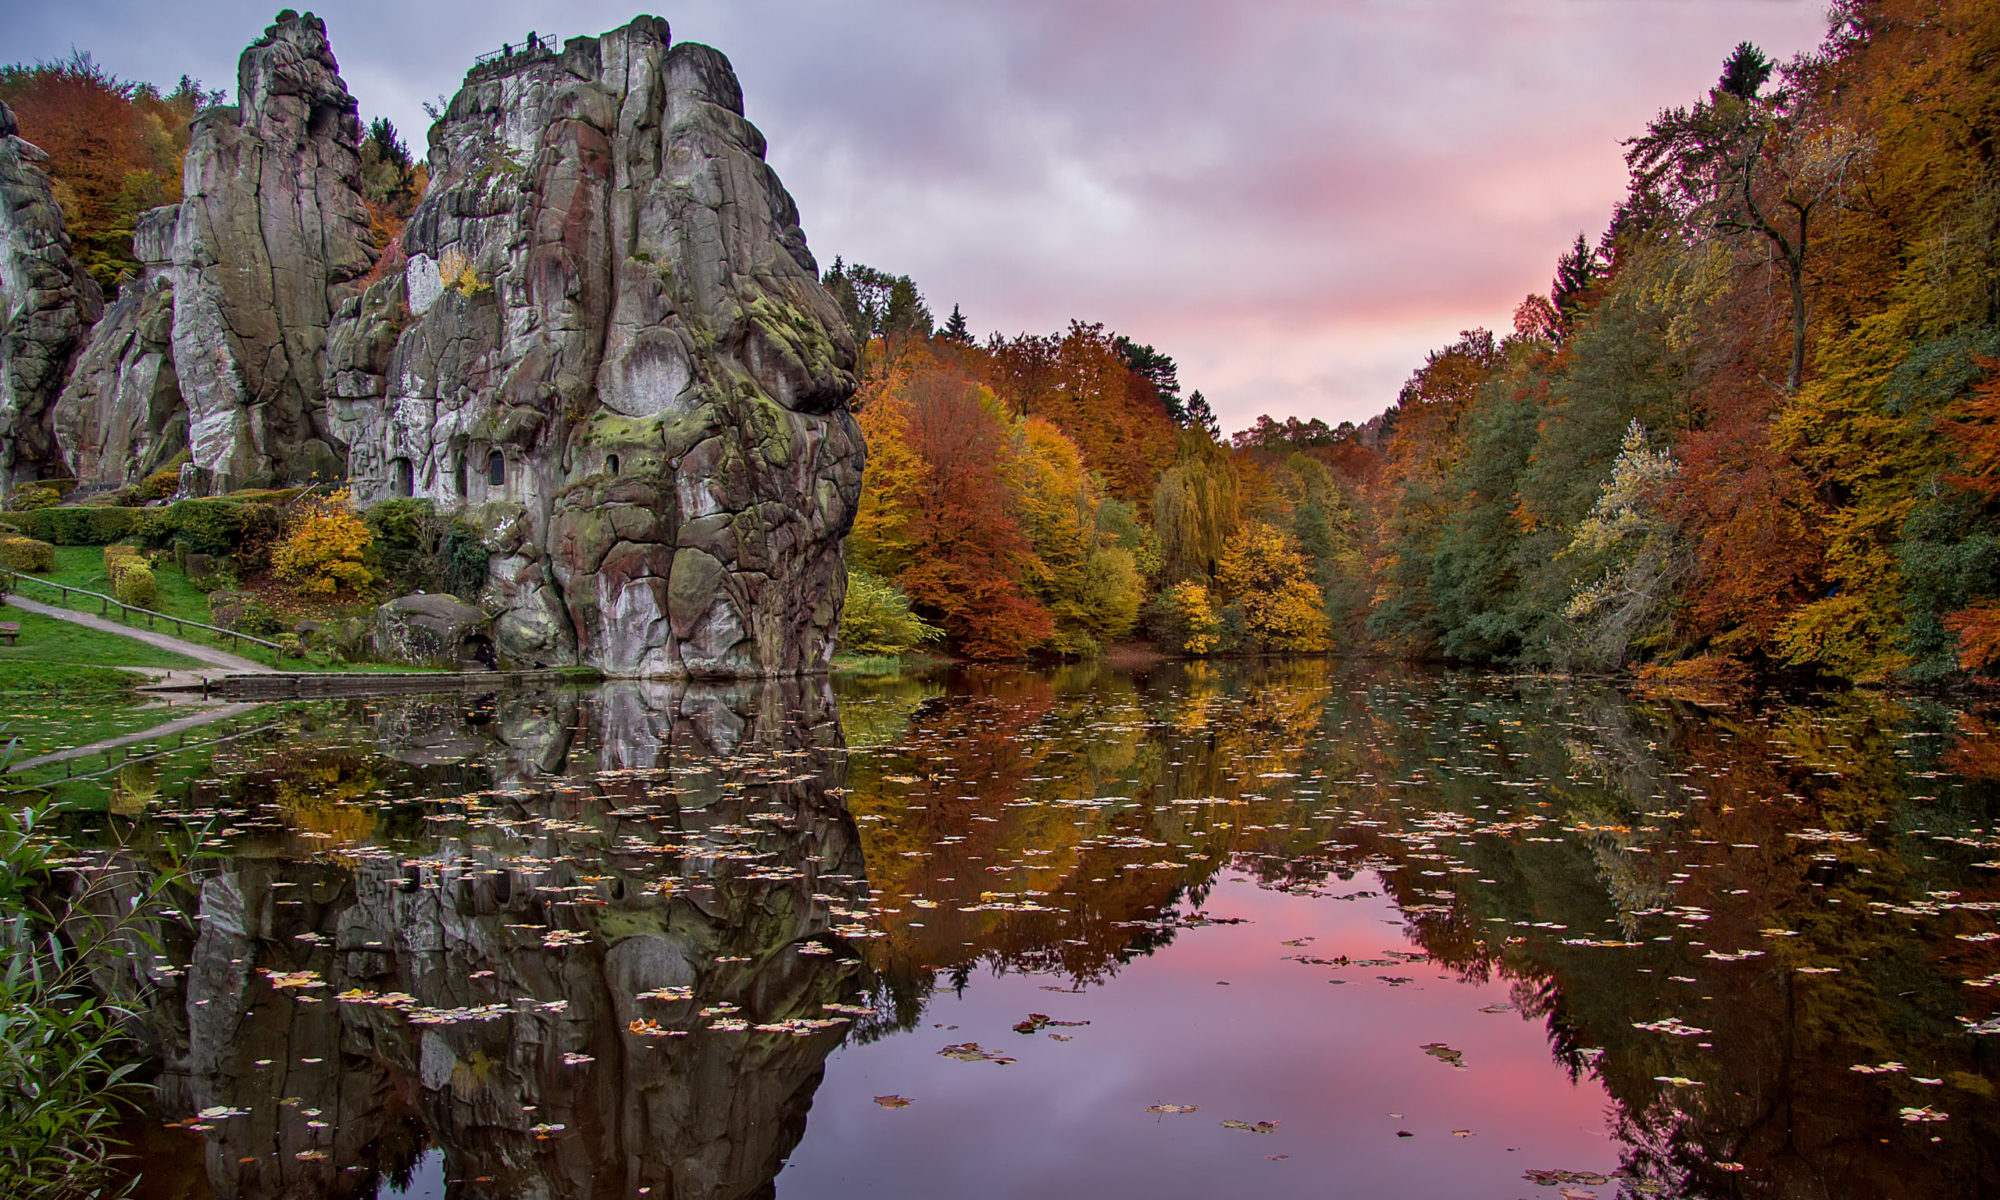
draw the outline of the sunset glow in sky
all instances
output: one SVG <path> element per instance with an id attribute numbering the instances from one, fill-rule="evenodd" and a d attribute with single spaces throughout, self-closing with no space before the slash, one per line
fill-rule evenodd
<path id="1" fill-rule="evenodd" d="M 1228 431 L 1262 414 L 1361 420 L 1385 407 L 1425 352 L 1475 325 L 1504 329 L 1523 294 L 1547 288 L 1555 258 L 1580 230 L 1596 238 L 1625 185 L 1620 143 L 1662 107 L 1699 99 L 1734 43 L 1748 38 L 1779 59 L 1815 45 L 1823 29 L 1823 0 L 1262 0 L 1224 5 L 1207 0 L 703 0 L 664 8 L 677 40 L 707 41 L 729 55 L 822 267 L 837 255 L 914 278 L 940 319 L 959 303 L 976 332 L 1059 331 L 1071 317 L 1099 321 L 1177 357 L 1184 385 L 1208 394 Z M 336 0 L 317 6 L 364 117 L 389 116 L 421 154 L 425 100 L 452 92 L 475 56 L 534 30 L 563 37 L 600 33 L 630 20 L 634 10 L 608 2 Z M 235 58 L 277 8 L 226 0 L 190 8 L 119 0 L 1 0 L 8 59 L 34 60 L 86 49 L 118 76 L 170 85 L 185 72 L 213 87 L 234 85 Z"/>

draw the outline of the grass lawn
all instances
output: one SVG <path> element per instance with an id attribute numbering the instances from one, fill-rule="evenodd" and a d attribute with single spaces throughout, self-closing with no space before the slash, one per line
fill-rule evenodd
<path id="1" fill-rule="evenodd" d="M 163 561 L 154 568 L 157 596 L 151 610 L 186 620 L 211 623 L 212 615 L 207 594 L 195 587 L 172 561 Z M 110 595 L 114 590 L 103 564 L 101 547 L 56 547 L 54 570 L 37 577 L 52 582 Z M 297 660 L 289 660 L 265 649 L 242 641 L 232 645 L 229 637 L 191 628 L 156 625 L 157 631 L 220 649 L 280 669 L 314 669 Z M 25 597 L 47 603 L 64 604 L 60 592 L 17 582 L 15 586 Z M 71 597 L 67 605 L 80 611 L 99 612 L 99 603 L 84 597 Z M 119 619 L 116 609 L 106 615 L 108 619 Z"/>
<path id="2" fill-rule="evenodd" d="M 18 621 L 22 630 L 16 646 L 0 646 L 0 742 L 19 737 L 18 756 L 29 757 L 144 728 L 172 716 L 158 707 L 141 711 L 144 703 L 131 689 L 145 677 L 118 667 L 166 667 L 195 665 L 188 659 L 117 635 L 99 632 L 36 614 L 0 608 L 0 620 Z"/>
<path id="3" fill-rule="evenodd" d="M 22 628 L 14 646 L 0 646 L 0 690 L 8 687 L 9 667 L 191 667 L 200 665 L 189 658 L 116 634 L 90 629 L 54 618 L 9 607 L 2 619 L 17 622 Z M 59 683 L 64 677 L 63 671 L 23 671 L 13 672 L 11 678 L 26 679 L 39 674 Z"/>
<path id="4" fill-rule="evenodd" d="M 402 664 L 362 662 L 330 662 L 327 654 L 317 651 L 305 658 L 288 658 L 243 641 L 232 645 L 229 636 L 162 623 L 152 626 L 156 631 L 229 652 L 281 670 L 312 672 L 402 672 L 436 670 Z M 213 621 L 208 595 L 193 585 L 175 563 L 164 560 L 154 568 L 157 596 L 151 610 L 170 616 L 209 624 Z M 34 577 L 53 583 L 109 595 L 114 591 L 105 571 L 100 547 L 55 547 L 53 570 Z M 196 666 L 201 665 L 119 637 L 116 642 L 134 647 L 133 657 L 43 660 L 99 663 L 109 666 Z M 24 597 L 48 604 L 65 604 L 61 593 L 34 584 L 14 581 L 13 585 Z M 118 609 L 101 614 L 99 601 L 72 595 L 66 606 L 120 621 Z M 10 651 L 0 647 L 0 691 L 9 688 L 6 665 Z M 92 633 L 72 626 L 63 627 L 92 638 L 112 639 L 112 635 Z M 16 611 L 11 615 L 23 617 L 22 650 L 30 640 L 25 616 Z M 143 618 L 133 618 L 134 628 L 146 628 Z M 55 626 L 61 624 L 50 619 L 34 618 Z"/>

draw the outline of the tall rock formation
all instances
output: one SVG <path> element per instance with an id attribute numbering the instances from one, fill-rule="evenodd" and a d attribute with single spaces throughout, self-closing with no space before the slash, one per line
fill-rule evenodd
<path id="1" fill-rule="evenodd" d="M 48 155 L 19 136 L 14 113 L 0 101 L 0 495 L 11 491 L 16 484 L 60 473 L 51 413 L 75 354 L 103 306 L 97 285 L 71 258 L 61 210 L 54 198 L 50 179 L 40 165 Z"/>
<path id="2" fill-rule="evenodd" d="M 340 78 L 322 20 L 287 10 L 239 59 L 238 107 L 211 107 L 195 119 L 185 160 L 182 203 L 144 214 L 134 243 L 145 273 L 109 310 L 57 406 L 56 423 L 65 459 L 80 483 L 122 485 L 187 449 L 209 489 L 340 475 L 345 463 L 330 439 L 322 387 L 328 319 L 375 261 L 359 184 L 359 109 Z"/>
<path id="3" fill-rule="evenodd" d="M 601 37 L 527 46 L 475 67 L 430 136 L 430 188 L 402 235 L 403 265 L 338 310 L 329 342 L 327 386 L 357 501 L 416 495 L 468 513 L 494 550 L 486 596 L 502 661 L 521 664 L 583 663 L 627 675 L 770 675 L 822 669 L 829 658 L 846 582 L 840 547 L 858 501 L 865 448 L 846 404 L 854 389 L 855 345 L 819 280 L 791 199 L 763 158 L 765 139 L 744 117 L 740 87 L 725 57 L 706 45 L 670 45 L 667 22 L 648 16 Z"/>

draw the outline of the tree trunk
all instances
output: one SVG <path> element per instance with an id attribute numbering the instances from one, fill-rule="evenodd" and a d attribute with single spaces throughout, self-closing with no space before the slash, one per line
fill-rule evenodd
<path id="1" fill-rule="evenodd" d="M 1792 348 L 1786 386 L 1788 392 L 1796 393 L 1801 387 L 1807 336 L 1807 308 L 1802 256 L 1787 263 L 1791 293 Z"/>

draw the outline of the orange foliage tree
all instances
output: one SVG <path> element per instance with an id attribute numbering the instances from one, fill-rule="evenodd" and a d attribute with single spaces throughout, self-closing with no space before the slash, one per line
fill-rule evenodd
<path id="1" fill-rule="evenodd" d="M 179 200 L 181 193 L 181 161 L 188 144 L 189 123 L 197 112 L 222 98 L 184 75 L 173 93 L 162 95 L 153 85 L 120 81 L 80 51 L 63 60 L 0 68 L 0 98 L 15 112 L 22 136 L 43 149 L 76 257 L 108 294 L 139 269 L 131 244 L 138 216 L 149 208 Z"/>

